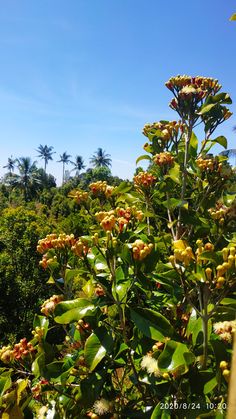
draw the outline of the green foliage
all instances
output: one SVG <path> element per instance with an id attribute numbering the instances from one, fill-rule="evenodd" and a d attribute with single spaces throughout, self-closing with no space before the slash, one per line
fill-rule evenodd
<path id="1" fill-rule="evenodd" d="M 34 313 L 38 306 L 40 299 L 48 295 L 48 291 L 40 279 L 39 258 L 35 252 L 35 248 L 39 239 L 49 232 L 50 226 L 47 227 L 46 217 L 33 211 L 27 210 L 23 207 L 5 209 L 1 216 L 0 239 L 1 248 L 0 255 L 0 280 L 1 294 L 0 299 L 1 313 L 0 320 L 1 340 L 7 340 L 10 336 L 12 339 L 25 335 L 30 336 L 29 329 L 33 319 Z"/>
<path id="2" fill-rule="evenodd" d="M 223 135 L 213 139 L 212 135 L 218 126 L 231 115 L 225 105 L 232 103 L 229 95 L 219 92 L 221 88 L 217 80 L 200 77 L 176 76 L 165 84 L 174 95 L 170 105 L 178 114 L 180 121 L 162 121 L 145 125 L 143 132 L 149 141 L 143 146 L 150 164 L 148 172 L 137 171 L 133 184 L 126 182 L 110 185 L 102 178 L 90 179 L 91 171 L 79 176 L 80 184 L 67 191 L 73 182 L 64 185 L 52 200 L 51 217 L 59 222 L 53 232 L 38 242 L 37 251 L 42 257 L 40 264 L 47 274 L 41 276 L 42 283 L 59 290 L 41 305 L 41 315 L 37 314 L 34 321 L 33 338 L 29 341 L 22 339 L 15 346 L 7 345 L 0 350 L 2 368 L 0 373 L 1 413 L 21 417 L 29 413 L 33 417 L 49 415 L 68 418 L 172 418 L 219 416 L 219 410 L 226 406 L 232 347 L 232 336 L 236 328 L 235 314 L 236 302 L 235 192 L 234 187 L 235 173 L 229 165 L 225 156 L 214 156 L 208 152 L 216 143 L 227 148 L 227 141 Z M 27 254 L 27 226 L 15 223 L 10 230 L 23 239 L 21 247 L 27 276 L 32 269 L 27 264 L 34 256 Z M 202 124 L 203 140 L 200 144 L 194 132 L 194 126 Z M 36 225 L 30 229 L 32 235 L 37 230 Z M 12 237 L 8 247 L 16 245 Z M 18 242 L 12 256 L 19 251 Z"/>

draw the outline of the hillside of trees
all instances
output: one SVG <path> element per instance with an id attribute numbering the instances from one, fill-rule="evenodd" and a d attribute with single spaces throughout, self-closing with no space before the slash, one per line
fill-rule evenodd
<path id="1" fill-rule="evenodd" d="M 49 297 L 51 291 L 46 284 L 46 273 L 39 265 L 40 257 L 35 251 L 38 241 L 51 232 L 55 233 L 64 232 L 68 234 L 72 232 L 77 236 L 88 233 L 90 223 L 78 218 L 78 206 L 68 197 L 68 193 L 76 187 L 88 192 L 90 183 L 98 181 L 105 181 L 114 186 L 119 184 L 122 180 L 117 177 L 112 176 L 110 168 L 111 164 L 110 156 L 100 147 L 91 158 L 92 168 L 85 169 L 83 158 L 77 154 L 74 161 L 68 159 L 72 157 L 65 152 L 61 155 L 59 161 L 62 165 L 62 186 L 57 187 L 55 178 L 47 172 L 47 163 L 54 158 L 53 147 L 40 145 L 38 149 L 38 155 L 44 162 L 44 168 L 38 168 L 36 162 L 27 157 L 14 158 L 10 156 L 5 167 L 6 173 L 0 183 L 0 285 L 1 289 L 0 300 L 0 338 L 2 343 L 14 342 L 23 336 L 30 337 L 30 330 L 35 312 L 40 313 L 39 307 L 45 299 Z M 73 166 L 69 176 L 65 177 L 65 167 L 69 163 Z"/>

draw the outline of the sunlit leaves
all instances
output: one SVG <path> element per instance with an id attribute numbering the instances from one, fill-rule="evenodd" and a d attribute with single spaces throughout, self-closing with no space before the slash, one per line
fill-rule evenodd
<path id="1" fill-rule="evenodd" d="M 79 298 L 81 299 L 77 299 L 69 301 L 64 301 L 58 304 L 57 305 L 55 311 L 55 321 L 58 323 L 63 324 L 67 324 L 81 319 L 86 316 L 90 315 L 94 312 L 95 308 L 95 307 L 91 302 L 90 300 Z"/>

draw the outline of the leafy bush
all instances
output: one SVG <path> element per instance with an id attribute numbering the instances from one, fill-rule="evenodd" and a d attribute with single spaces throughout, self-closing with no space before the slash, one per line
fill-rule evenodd
<path id="1" fill-rule="evenodd" d="M 4 346 L 0 352 L 2 364 L 1 376 L 2 414 L 18 417 L 46 417 L 47 413 L 56 418 L 182 418 L 209 417 L 224 417 L 226 406 L 232 347 L 232 336 L 235 330 L 236 281 L 235 260 L 235 175 L 224 156 L 213 156 L 209 150 L 217 143 L 227 148 L 227 140 L 222 135 L 212 139 L 215 129 L 231 115 L 226 105 L 232 102 L 226 93 L 218 93 L 221 87 L 215 79 L 200 77 L 178 76 L 169 80 L 166 85 L 174 96 L 170 105 L 179 115 L 180 121 L 162 121 L 146 125 L 143 131 L 148 140 L 144 146 L 146 153 L 137 160 L 148 159 L 150 163 L 150 172 L 139 172 L 134 178 L 134 187 L 124 182 L 114 188 L 103 181 L 90 183 L 90 192 L 74 189 L 69 195 L 78 206 L 81 219 L 90 218 L 89 234 L 76 237 L 72 234 L 49 234 L 38 243 L 37 251 L 42 255 L 41 265 L 49 274 L 49 282 L 60 290 L 42 304 L 41 315 L 35 315 L 32 340 L 22 339 L 16 346 Z M 193 129 L 202 123 L 204 138 L 200 145 Z"/>
<path id="2" fill-rule="evenodd" d="M 35 252 L 35 248 L 39 239 L 49 232 L 51 227 L 48 223 L 46 217 L 41 214 L 37 214 L 36 211 L 30 210 L 22 207 L 16 208 L 8 208 L 4 210 L 1 216 L 0 239 L 0 285 L 1 289 L 0 300 L 1 313 L 0 320 L 0 337 L 2 341 L 13 340 L 25 335 L 29 336 L 30 327 L 36 310 L 40 301 L 46 297 L 49 291 L 42 280 L 45 276 L 39 268 L 39 256 Z"/>

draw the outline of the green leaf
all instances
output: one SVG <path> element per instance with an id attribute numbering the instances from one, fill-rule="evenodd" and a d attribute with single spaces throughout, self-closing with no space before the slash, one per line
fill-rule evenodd
<path id="1" fill-rule="evenodd" d="M 201 260 L 205 260 L 214 262 L 218 265 L 220 264 L 221 260 L 220 256 L 216 253 L 211 251 L 206 251 L 202 252 L 199 256 L 200 261 Z"/>
<path id="2" fill-rule="evenodd" d="M 130 280 L 125 280 L 127 281 L 120 282 L 117 284 L 113 284 L 112 287 L 112 294 L 115 300 L 120 301 L 118 302 L 125 303 L 127 300 L 127 296 L 129 288 L 130 288 L 131 282 Z"/>
<path id="3" fill-rule="evenodd" d="M 131 318 L 138 329 L 146 336 L 154 340 L 159 341 L 164 341 L 166 336 L 172 336 L 174 329 L 166 318 L 159 313 L 149 309 L 137 308 L 135 310 L 130 308 Z"/>
<path id="4" fill-rule="evenodd" d="M 19 404 L 21 399 L 21 394 L 25 389 L 28 385 L 29 384 L 29 380 L 27 379 L 21 379 L 17 380 L 17 392 L 16 390 L 17 396 L 17 404 Z"/>
<path id="5" fill-rule="evenodd" d="M 93 371 L 100 362 L 105 357 L 106 353 L 111 351 L 113 344 L 113 340 L 111 336 L 107 331 L 105 327 L 102 327 L 97 329 L 87 338 L 84 349 L 84 353 L 86 364 L 88 365 L 90 372 Z"/>
<path id="6" fill-rule="evenodd" d="M 10 373 L 10 372 L 6 374 L 8 375 L 2 375 L 0 378 L 0 396 L 2 396 L 5 392 L 7 390 L 11 387 L 12 383 L 11 376 L 10 377 Z"/>
<path id="7" fill-rule="evenodd" d="M 236 19 L 236 13 L 234 13 L 230 18 L 229 20 L 231 21 L 235 21 Z"/>
<path id="8" fill-rule="evenodd" d="M 169 178 L 168 177 L 172 179 L 175 183 L 180 184 L 180 166 L 179 164 L 175 162 L 174 166 L 170 169 L 168 173 L 165 177 L 165 178 Z"/>
<path id="9" fill-rule="evenodd" d="M 174 198 L 170 198 L 169 200 L 162 202 L 162 205 L 166 208 L 171 209 L 180 208 L 178 207 L 183 207 L 187 209 L 188 207 L 188 202 L 183 200 Z"/>
<path id="10" fill-rule="evenodd" d="M 32 372 L 35 376 L 37 379 L 40 375 L 41 376 L 45 375 L 43 374 L 45 365 L 45 355 L 44 353 L 40 353 L 40 355 L 36 358 L 32 364 L 32 368 L 31 366 Z"/>
<path id="11" fill-rule="evenodd" d="M 91 406 L 100 396 L 103 386 L 104 388 L 105 379 L 107 376 L 106 371 L 104 371 L 103 374 L 96 372 L 90 373 L 85 379 L 81 380 L 80 386 L 81 392 L 81 399 L 78 401 L 82 400 L 83 406 L 92 408 L 91 407 Z"/>
<path id="12" fill-rule="evenodd" d="M 211 95 L 208 97 L 203 107 L 207 106 L 209 104 L 232 104 L 232 100 L 229 95 L 228 93 L 222 92 L 223 93 L 219 93 L 213 96 Z"/>
<path id="13" fill-rule="evenodd" d="M 128 183 L 124 181 L 122 182 L 116 187 L 115 188 L 112 193 L 112 196 L 122 193 L 124 193 L 129 192 L 132 188 L 132 186 Z"/>
<path id="14" fill-rule="evenodd" d="M 203 105 L 201 109 L 198 113 L 199 115 L 203 115 L 203 114 L 207 113 L 213 109 L 211 108 L 213 108 L 217 105 L 215 104 L 210 104 L 206 105 L 205 106 Z"/>
<path id="15" fill-rule="evenodd" d="M 160 419 L 161 415 L 163 411 L 161 408 L 161 403 L 159 402 L 155 407 L 154 411 L 153 411 L 150 419 Z"/>
<path id="16" fill-rule="evenodd" d="M 88 337 L 86 341 L 84 351 L 85 359 L 86 363 L 88 366 L 90 371 L 93 371 L 96 367 L 99 364 L 106 354 L 106 349 L 101 345 L 100 341 L 97 336 L 93 333 Z"/>
<path id="17" fill-rule="evenodd" d="M 198 139 L 196 135 L 195 135 L 193 131 L 190 139 L 189 148 L 189 152 L 190 156 L 194 158 L 195 157 L 197 156 L 198 144 Z"/>
<path id="18" fill-rule="evenodd" d="M 117 282 L 122 281 L 125 279 L 125 275 L 123 270 L 121 266 L 119 266 L 116 270 L 116 280 Z"/>
<path id="19" fill-rule="evenodd" d="M 224 342 L 217 339 L 211 339 L 211 345 L 213 349 L 216 363 L 217 364 L 219 365 L 222 360 L 227 360 L 228 358 L 228 356 L 225 343 Z"/>
<path id="20" fill-rule="evenodd" d="M 193 353 L 189 351 L 188 347 L 184 344 L 171 340 L 166 343 L 166 344 L 164 349 L 160 355 L 158 359 L 158 366 L 162 372 L 174 372 L 179 374 L 177 375 L 182 375 L 188 371 L 190 365 L 194 363 L 195 357 Z"/>
<path id="21" fill-rule="evenodd" d="M 224 298 L 221 302 L 220 304 L 223 305 L 227 305 L 234 306 L 235 308 L 236 304 L 236 299 L 230 298 Z"/>
<path id="22" fill-rule="evenodd" d="M 219 144 L 226 149 L 227 149 L 227 141 L 226 137 L 222 136 L 219 136 L 213 140 L 212 141 L 214 144 L 217 143 Z"/>
<path id="23" fill-rule="evenodd" d="M 142 155 L 138 157 L 136 161 L 136 165 L 142 160 L 147 160 L 152 161 L 151 157 L 148 155 Z"/>
<path id="24" fill-rule="evenodd" d="M 204 394 L 207 394 L 211 392 L 217 385 L 217 379 L 218 378 L 214 377 L 212 379 L 207 382 L 204 386 Z"/>
<path id="25" fill-rule="evenodd" d="M 96 307 L 92 304 L 90 300 L 81 298 L 69 301 L 64 301 L 58 304 L 57 304 L 56 308 L 54 312 L 55 316 L 54 320 L 58 323 L 63 324 L 67 324 L 82 319 L 83 317 L 91 315 L 95 311 Z"/>
<path id="26" fill-rule="evenodd" d="M 218 306 L 214 315 L 214 321 L 217 322 L 228 321 L 235 320 L 235 308 L 228 305 L 229 306 Z"/>
<path id="27" fill-rule="evenodd" d="M 196 345 L 198 336 L 201 331 L 202 333 L 202 320 L 201 318 L 197 318 L 199 319 L 195 320 L 192 330 L 192 337 L 193 345 Z"/>
<path id="28" fill-rule="evenodd" d="M 49 321 L 45 316 L 38 315 L 36 314 L 34 318 L 33 325 L 34 330 L 37 327 L 43 328 L 45 331 L 45 335 L 48 329 Z"/>
<path id="29" fill-rule="evenodd" d="M 65 283 L 67 284 L 74 280 L 75 277 L 79 275 L 79 269 L 68 269 L 66 270 L 65 279 Z"/>
<path id="30" fill-rule="evenodd" d="M 86 283 L 83 287 L 82 289 L 84 293 L 87 296 L 85 297 L 91 298 L 94 294 L 94 283 L 93 279 L 89 279 L 91 280 L 86 281 Z"/>
<path id="31" fill-rule="evenodd" d="M 51 363 L 45 366 L 47 367 L 45 368 L 46 372 L 48 374 L 44 374 L 47 376 L 47 375 L 51 378 L 56 378 L 60 376 L 62 374 L 63 370 L 63 361 L 55 361 Z"/>

